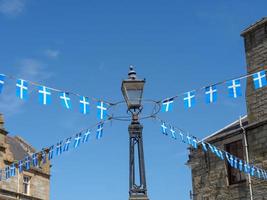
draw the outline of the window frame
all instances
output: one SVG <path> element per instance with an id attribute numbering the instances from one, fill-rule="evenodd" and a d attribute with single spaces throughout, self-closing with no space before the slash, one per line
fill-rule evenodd
<path id="1" fill-rule="evenodd" d="M 22 190 L 23 194 L 28 195 L 30 195 L 30 187 L 31 177 L 26 175 L 23 175 L 22 186 L 23 184 L 23 192 Z M 27 181 L 24 180 L 27 179 Z"/>

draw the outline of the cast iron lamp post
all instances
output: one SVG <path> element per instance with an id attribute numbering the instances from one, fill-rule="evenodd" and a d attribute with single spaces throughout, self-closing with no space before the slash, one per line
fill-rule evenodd
<path id="1" fill-rule="evenodd" d="M 128 79 L 123 80 L 121 89 L 127 105 L 128 107 L 128 112 L 130 112 L 132 116 L 132 121 L 128 128 L 129 134 L 129 152 L 130 156 L 129 163 L 129 200 L 148 200 L 146 183 L 145 170 L 144 156 L 143 145 L 142 133 L 143 127 L 139 121 L 139 115 L 142 110 L 142 103 L 141 105 L 143 91 L 145 80 L 141 80 L 136 78 L 136 73 L 133 69 L 131 66 L 128 75 Z M 138 163 L 136 166 L 135 159 L 136 155 Z"/>

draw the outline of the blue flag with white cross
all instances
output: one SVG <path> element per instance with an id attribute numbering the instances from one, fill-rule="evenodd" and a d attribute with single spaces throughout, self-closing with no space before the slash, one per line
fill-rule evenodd
<path id="1" fill-rule="evenodd" d="M 21 159 L 18 163 L 18 167 L 19 173 L 22 173 L 24 164 L 22 160 Z"/>
<path id="2" fill-rule="evenodd" d="M 76 148 L 80 145 L 81 139 L 81 133 L 80 133 L 76 134 L 76 135 L 74 139 L 74 148 Z"/>
<path id="3" fill-rule="evenodd" d="M 173 126 L 172 128 L 171 126 L 170 130 L 172 137 L 172 138 L 176 140 L 177 138 L 176 132 Z"/>
<path id="4" fill-rule="evenodd" d="M 167 112 L 172 111 L 173 107 L 174 99 L 172 98 L 168 98 L 170 99 L 165 99 L 162 103 L 162 112 Z"/>
<path id="5" fill-rule="evenodd" d="M 102 138 L 103 136 L 103 123 L 101 123 L 100 125 L 99 123 L 97 130 L 96 139 L 98 139 L 98 140 Z"/>
<path id="6" fill-rule="evenodd" d="M 64 107 L 67 109 L 71 109 L 71 100 L 69 96 L 69 93 L 63 92 L 61 92 L 60 95 L 61 103 L 63 106 Z"/>
<path id="7" fill-rule="evenodd" d="M 90 130 L 88 130 L 84 133 L 82 142 L 84 143 L 87 142 L 91 133 L 90 134 Z"/>
<path id="8" fill-rule="evenodd" d="M 31 169 L 30 168 L 30 158 L 31 157 L 27 156 L 24 161 L 26 171 L 27 170 Z"/>
<path id="9" fill-rule="evenodd" d="M 28 97 L 28 84 L 25 80 L 19 79 L 18 81 L 17 79 L 16 88 L 16 96 L 21 99 L 26 100 Z"/>
<path id="10" fill-rule="evenodd" d="M 5 80 L 6 76 L 2 74 L 0 74 L 0 93 L 1 95 L 5 82 Z"/>
<path id="11" fill-rule="evenodd" d="M 10 176 L 12 177 L 16 176 L 16 168 L 15 163 L 14 163 L 10 165 Z"/>
<path id="12" fill-rule="evenodd" d="M 52 160 L 53 159 L 54 149 L 54 145 L 50 146 L 48 154 L 48 160 Z"/>
<path id="13" fill-rule="evenodd" d="M 102 101 L 99 101 L 97 104 L 97 116 L 99 120 L 105 120 L 107 116 L 107 104 Z"/>
<path id="14" fill-rule="evenodd" d="M 217 89 L 215 85 L 213 86 L 209 86 L 205 88 L 205 92 L 206 102 L 208 104 L 213 103 L 217 101 Z"/>
<path id="15" fill-rule="evenodd" d="M 195 91 L 190 91 L 192 92 L 188 92 L 184 94 L 184 104 L 185 108 L 190 108 L 194 106 L 195 104 Z"/>
<path id="16" fill-rule="evenodd" d="M 89 112 L 89 107 L 90 103 L 89 102 L 89 98 L 87 97 L 82 96 L 81 98 L 80 96 L 80 102 L 79 100 L 80 104 L 80 112 L 83 114 L 88 114 Z"/>
<path id="17" fill-rule="evenodd" d="M 240 79 L 238 79 L 234 80 L 228 81 L 228 89 L 229 97 L 236 98 L 242 96 L 241 83 Z"/>
<path id="18" fill-rule="evenodd" d="M 71 141 L 72 138 L 70 137 L 68 138 L 67 138 L 64 144 L 63 151 L 65 152 L 69 150 L 69 148 Z"/>
<path id="19" fill-rule="evenodd" d="M 266 73 L 263 69 L 263 71 L 258 72 L 254 74 L 253 75 L 253 80 L 255 89 L 258 89 L 266 86 L 267 84 L 266 77 Z"/>
<path id="20" fill-rule="evenodd" d="M 61 155 L 62 153 L 62 141 L 61 141 L 57 143 L 56 148 L 56 155 Z"/>
<path id="21" fill-rule="evenodd" d="M 49 105 L 51 102 L 51 90 L 48 88 L 44 86 L 39 86 L 39 91 L 38 89 L 39 96 L 39 100 L 40 104 L 47 105 Z"/>
<path id="22" fill-rule="evenodd" d="M 165 123 L 166 122 L 162 122 L 161 127 L 162 134 L 167 135 L 168 135 L 167 131 L 167 127 Z"/>
<path id="23" fill-rule="evenodd" d="M 35 152 L 32 156 L 32 165 L 35 167 L 39 166 L 38 165 L 38 157 L 36 153 Z"/>

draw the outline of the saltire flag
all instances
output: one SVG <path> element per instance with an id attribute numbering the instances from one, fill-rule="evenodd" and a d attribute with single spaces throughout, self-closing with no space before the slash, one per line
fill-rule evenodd
<path id="1" fill-rule="evenodd" d="M 10 175 L 11 177 L 16 176 L 16 168 L 15 163 L 14 163 L 10 165 Z"/>
<path id="2" fill-rule="evenodd" d="M 69 148 L 71 141 L 72 138 L 70 137 L 68 138 L 67 138 L 64 144 L 63 151 L 65 152 L 69 150 Z"/>
<path id="3" fill-rule="evenodd" d="M 196 150 L 198 147 L 197 140 L 194 138 L 192 140 L 192 145 Z"/>
<path id="4" fill-rule="evenodd" d="M 107 104 L 102 101 L 99 101 L 97 104 L 97 116 L 99 120 L 103 120 L 106 119 L 107 113 Z"/>
<path id="5" fill-rule="evenodd" d="M 49 149 L 48 156 L 49 161 L 50 160 L 53 159 L 54 145 L 52 145 Z"/>
<path id="6" fill-rule="evenodd" d="M 208 104 L 213 103 L 217 101 L 217 89 L 215 85 L 214 86 L 210 86 L 205 88 L 205 92 L 206 102 Z"/>
<path id="7" fill-rule="evenodd" d="M 80 133 L 76 134 L 76 135 L 74 139 L 74 148 L 76 148 L 80 145 L 81 139 L 81 133 Z"/>
<path id="8" fill-rule="evenodd" d="M 5 169 L 6 179 L 9 179 L 10 177 L 10 167 L 8 165 Z"/>
<path id="9" fill-rule="evenodd" d="M 64 92 L 63 91 L 60 95 L 61 102 L 63 106 L 64 107 L 68 109 L 71 109 L 71 100 L 69 96 L 69 93 Z"/>
<path id="10" fill-rule="evenodd" d="M 177 138 L 175 129 L 172 127 L 171 126 L 170 130 L 172 137 L 172 138 L 176 140 Z"/>
<path id="11" fill-rule="evenodd" d="M 82 96 L 81 98 L 80 96 L 80 102 L 79 100 L 80 104 L 80 112 L 83 114 L 88 114 L 89 112 L 89 107 L 90 103 L 89 102 L 89 98 L 87 97 Z"/>
<path id="12" fill-rule="evenodd" d="M 161 128 L 162 134 L 167 135 L 168 135 L 167 131 L 167 127 L 164 121 L 161 126 Z"/>
<path id="13" fill-rule="evenodd" d="M 90 130 L 88 130 L 84 133 L 82 142 L 84 143 L 87 142 L 91 133 L 90 134 Z"/>
<path id="14" fill-rule="evenodd" d="M 101 123 L 100 125 L 99 123 L 97 130 L 96 139 L 101 139 L 103 135 L 103 123 Z"/>
<path id="15" fill-rule="evenodd" d="M 185 108 L 190 108 L 194 106 L 195 104 L 195 91 L 191 91 L 191 92 L 184 93 L 184 104 Z"/>
<path id="16" fill-rule="evenodd" d="M 261 173 L 259 169 L 258 168 L 256 169 L 257 173 L 257 177 L 260 178 L 261 178 Z"/>
<path id="17" fill-rule="evenodd" d="M 266 74 L 264 70 L 259 72 L 258 72 L 254 74 L 253 75 L 253 80 L 255 89 L 258 89 L 263 87 L 267 85 L 266 76 Z"/>
<path id="18" fill-rule="evenodd" d="M 214 149 L 216 156 L 222 160 L 224 160 L 224 158 L 223 154 L 221 150 L 218 150 L 214 145 Z"/>
<path id="19" fill-rule="evenodd" d="M 32 156 L 32 164 L 35 168 L 36 167 L 38 166 L 38 156 L 35 152 Z"/>
<path id="20" fill-rule="evenodd" d="M 39 102 L 44 105 L 49 105 L 51 102 L 51 90 L 48 88 L 44 86 L 39 86 L 39 91 L 38 89 L 39 95 Z"/>
<path id="21" fill-rule="evenodd" d="M 238 79 L 234 80 L 228 81 L 228 89 L 229 97 L 237 98 L 238 97 L 242 96 L 241 85 L 240 79 Z"/>
<path id="22" fill-rule="evenodd" d="M 24 164 L 22 160 L 21 159 L 18 163 L 18 167 L 19 173 L 22 173 L 23 170 L 23 166 Z"/>
<path id="23" fill-rule="evenodd" d="M 232 155 L 227 153 L 225 155 L 227 160 L 231 167 L 235 166 L 234 165 L 234 160 Z"/>
<path id="24" fill-rule="evenodd" d="M 214 146 L 208 143 L 209 148 L 213 154 L 214 152 L 215 154 L 215 150 Z"/>
<path id="25" fill-rule="evenodd" d="M 24 163 L 25 161 L 25 169 L 28 170 L 30 169 L 30 157 L 28 156 L 26 157 Z"/>
<path id="26" fill-rule="evenodd" d="M 170 99 L 165 99 L 162 103 L 162 112 L 167 112 L 172 111 L 173 108 L 174 98 L 168 98 Z"/>
<path id="27" fill-rule="evenodd" d="M 5 84 L 5 80 L 6 76 L 2 74 L 0 74 L 0 94 L 2 92 L 4 84 Z"/>
<path id="28" fill-rule="evenodd" d="M 57 143 L 56 148 L 56 155 L 61 155 L 62 153 L 62 141 L 61 141 Z"/>
<path id="29" fill-rule="evenodd" d="M 28 97 L 28 84 L 25 80 L 19 79 L 18 81 L 17 79 L 16 88 L 16 95 L 18 98 L 26 100 Z"/>
<path id="30" fill-rule="evenodd" d="M 41 158 L 42 160 L 42 164 L 45 164 L 46 162 L 46 151 L 44 150 L 42 150 Z"/>

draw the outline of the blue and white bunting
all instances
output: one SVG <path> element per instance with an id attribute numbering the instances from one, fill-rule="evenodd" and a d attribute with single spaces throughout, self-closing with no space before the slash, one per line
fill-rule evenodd
<path id="1" fill-rule="evenodd" d="M 266 77 L 266 73 L 265 71 L 262 71 L 258 72 L 254 74 L 253 75 L 253 80 L 255 89 L 258 89 L 266 86 L 267 84 Z"/>
<path id="2" fill-rule="evenodd" d="M 215 85 L 214 86 L 210 86 L 205 88 L 205 91 L 206 103 L 211 104 L 209 103 L 213 103 L 217 101 L 217 89 Z"/>
<path id="3" fill-rule="evenodd" d="M 89 137 L 91 133 L 90 134 L 90 130 L 88 130 L 84 133 L 82 142 L 84 143 L 88 142 Z"/>
<path id="4" fill-rule="evenodd" d="M 167 135 L 168 135 L 167 131 L 167 127 L 164 121 L 161 125 L 161 128 L 162 134 Z"/>
<path id="5" fill-rule="evenodd" d="M 107 104 L 102 101 L 101 101 L 97 103 L 97 116 L 99 120 L 105 120 L 107 115 Z"/>
<path id="6" fill-rule="evenodd" d="M 26 100 L 28 97 L 28 84 L 25 80 L 19 79 L 18 81 L 17 79 L 16 88 L 16 96 L 21 99 Z"/>
<path id="7" fill-rule="evenodd" d="M 194 106 L 195 104 L 195 91 L 190 91 L 192 92 L 188 92 L 184 94 L 184 104 L 185 108 L 190 108 Z"/>
<path id="8" fill-rule="evenodd" d="M 5 169 L 5 178 L 8 179 L 10 178 L 10 167 L 8 165 Z"/>
<path id="9" fill-rule="evenodd" d="M 102 138 L 103 136 L 103 123 L 101 123 L 100 125 L 99 123 L 97 130 L 96 139 L 98 139 L 98 140 Z"/>
<path id="10" fill-rule="evenodd" d="M 62 141 L 60 142 L 58 142 L 56 146 L 56 155 L 58 155 L 58 156 L 62 154 Z"/>
<path id="11" fill-rule="evenodd" d="M 176 132 L 174 128 L 171 126 L 170 129 L 171 134 L 172 138 L 176 140 L 177 138 Z"/>
<path id="12" fill-rule="evenodd" d="M 232 80 L 228 82 L 228 87 L 229 97 L 236 98 L 242 96 L 241 85 L 241 83 L 239 79 L 235 79 L 237 80 Z"/>
<path id="13" fill-rule="evenodd" d="M 76 148 L 80 145 L 81 139 L 81 133 L 80 133 L 76 134 L 76 135 L 74 139 L 74 148 Z"/>
<path id="14" fill-rule="evenodd" d="M 36 153 L 35 152 L 32 156 L 32 165 L 35 167 L 39 166 L 38 165 L 38 157 Z"/>
<path id="15" fill-rule="evenodd" d="M 80 97 L 80 102 L 79 100 L 80 104 L 80 112 L 83 114 L 88 114 L 89 112 L 89 107 L 90 103 L 89 102 L 89 98 L 87 97 Z"/>
<path id="16" fill-rule="evenodd" d="M 10 176 L 12 177 L 16 176 L 16 168 L 15 163 L 14 163 L 10 165 Z"/>
<path id="17" fill-rule="evenodd" d="M 5 82 L 5 80 L 6 76 L 2 74 L 0 74 L 0 93 L 1 95 Z"/>
<path id="18" fill-rule="evenodd" d="M 65 152 L 69 150 L 69 148 L 71 141 L 72 138 L 70 137 L 68 138 L 67 138 L 64 144 L 63 151 Z"/>
<path id="19" fill-rule="evenodd" d="M 30 158 L 31 157 L 27 156 L 24 161 L 26 171 L 27 170 L 31 169 L 30 168 Z"/>
<path id="20" fill-rule="evenodd" d="M 68 109 L 71 109 L 71 100 L 69 96 L 69 93 L 63 92 L 61 92 L 60 95 L 61 103 L 63 106 L 64 107 Z"/>
<path id="21" fill-rule="evenodd" d="M 49 149 L 48 156 L 48 160 L 52 160 L 53 159 L 54 149 L 54 145 L 52 145 Z"/>
<path id="22" fill-rule="evenodd" d="M 24 164 L 22 160 L 21 159 L 18 163 L 18 169 L 19 173 L 22 173 Z"/>
<path id="23" fill-rule="evenodd" d="M 51 102 L 51 90 L 48 88 L 44 86 L 39 86 L 39 91 L 38 89 L 39 97 L 39 102 L 44 105 L 49 105 Z"/>
<path id="24" fill-rule="evenodd" d="M 162 102 L 162 112 L 167 112 L 172 111 L 173 107 L 174 99 L 172 98 L 168 99 L 167 99 Z"/>

